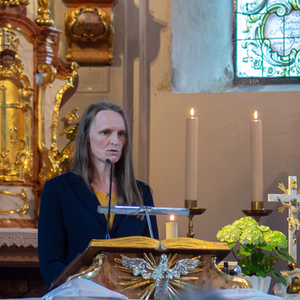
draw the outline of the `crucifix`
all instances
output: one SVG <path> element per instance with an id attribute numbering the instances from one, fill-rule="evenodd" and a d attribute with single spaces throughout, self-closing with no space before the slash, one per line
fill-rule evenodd
<path id="1" fill-rule="evenodd" d="M 282 203 L 282 206 L 278 209 L 282 213 L 286 206 L 289 210 L 287 221 L 288 219 L 288 249 L 289 253 L 297 264 L 297 235 L 299 232 L 299 221 L 298 217 L 300 201 L 300 195 L 297 194 L 297 176 L 288 176 L 288 190 L 281 182 L 278 186 L 285 194 L 268 194 L 268 202 L 278 202 L 278 201 Z"/>

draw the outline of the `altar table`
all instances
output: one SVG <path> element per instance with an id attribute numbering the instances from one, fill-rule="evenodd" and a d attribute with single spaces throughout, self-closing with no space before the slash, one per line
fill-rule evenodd
<path id="1" fill-rule="evenodd" d="M 60 275 L 53 283 L 51 290 L 69 280 L 75 278 L 87 278 L 113 291 L 123 294 L 131 299 L 139 299 L 141 294 L 148 293 L 153 299 L 153 293 L 163 286 L 165 278 L 159 281 L 152 278 L 161 276 L 159 274 L 147 279 L 140 274 L 134 274 L 138 271 L 129 268 L 124 265 L 124 261 L 138 262 L 145 265 L 144 259 L 147 263 L 152 273 L 159 272 L 161 268 L 166 268 L 165 273 L 175 272 L 176 265 L 185 262 L 190 263 L 198 259 L 198 264 L 196 268 L 180 276 L 170 275 L 165 284 L 175 293 L 180 294 L 190 289 L 201 291 L 216 289 L 248 288 L 248 282 L 244 279 L 225 274 L 218 269 L 216 263 L 222 260 L 231 252 L 226 243 L 210 242 L 189 238 L 177 238 L 161 241 L 156 240 L 146 237 L 138 236 L 104 240 L 92 240 L 89 246 L 84 253 L 77 257 Z M 163 261 L 167 258 L 166 266 Z"/>

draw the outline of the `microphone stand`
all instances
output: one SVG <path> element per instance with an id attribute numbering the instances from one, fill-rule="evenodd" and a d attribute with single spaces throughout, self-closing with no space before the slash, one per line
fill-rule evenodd
<path id="1" fill-rule="evenodd" d="M 111 209 L 111 200 L 112 184 L 113 169 L 113 165 L 109 159 L 106 159 L 106 162 L 110 164 L 111 168 L 110 177 L 110 181 L 109 194 L 109 198 L 108 215 L 107 221 L 106 234 L 105 239 L 110 239 L 110 233 L 109 235 L 110 229 L 110 225 Z"/>

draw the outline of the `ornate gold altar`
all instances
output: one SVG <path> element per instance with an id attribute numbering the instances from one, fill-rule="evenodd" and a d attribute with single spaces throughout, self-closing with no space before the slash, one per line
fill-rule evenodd
<path id="1" fill-rule="evenodd" d="M 49 16 L 49 8 L 50 0 L 37 1 L 39 5 L 37 18 L 33 21 L 27 17 L 27 10 L 28 0 L 0 0 L 0 174 L 0 266 L 1 270 L 0 283 L 0 298 L 16 298 L 22 296 L 31 289 L 28 278 L 36 282 L 43 284 L 39 269 L 37 246 L 34 242 L 37 238 L 38 213 L 40 204 L 40 198 L 43 185 L 46 180 L 58 175 L 65 170 L 70 154 L 71 145 L 73 141 L 75 128 L 65 128 L 62 134 L 66 134 L 70 142 L 62 150 L 57 146 L 59 110 L 75 92 L 77 87 L 77 73 L 78 65 L 74 63 L 65 63 L 58 58 L 57 50 L 58 46 L 58 37 L 61 31 L 53 27 L 53 22 Z M 67 118 L 72 119 L 78 117 L 75 110 L 69 113 Z M 39 296 L 47 291 L 42 286 L 40 292 L 33 296 Z"/>
<path id="2" fill-rule="evenodd" d="M 57 128 L 60 108 L 76 90 L 76 82 L 78 65 L 74 63 L 66 64 L 59 59 L 57 53 L 59 30 L 49 26 L 54 24 L 49 17 L 49 1 L 39 1 L 38 17 L 34 21 L 26 17 L 26 7 L 29 0 L 8 0 L 0 2 L 0 155 L 0 227 L 26 227 L 37 228 L 37 222 L 40 197 L 43 185 L 46 180 L 58 175 L 66 168 L 66 162 L 70 155 L 70 148 L 72 141 L 72 132 L 66 131 L 71 142 L 61 151 L 58 150 L 57 141 Z"/>
<path id="3" fill-rule="evenodd" d="M 89 279 L 109 289 L 123 294 L 132 299 L 164 299 L 167 293 L 170 297 L 184 293 L 188 290 L 201 291 L 212 289 L 247 288 L 249 283 L 244 279 L 231 276 L 220 272 L 215 263 L 225 258 L 231 251 L 225 243 L 208 242 L 190 238 L 177 238 L 161 241 L 139 236 L 107 240 L 92 240 L 87 250 L 73 261 L 53 283 L 51 290 L 65 282 L 79 277 Z"/>

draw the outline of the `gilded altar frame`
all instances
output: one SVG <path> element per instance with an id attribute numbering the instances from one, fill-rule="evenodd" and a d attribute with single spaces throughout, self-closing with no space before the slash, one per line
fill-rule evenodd
<path id="1" fill-rule="evenodd" d="M 60 107 L 76 92 L 78 64 L 74 62 L 69 64 L 63 63 L 57 56 L 58 38 L 61 31 L 49 26 L 54 24 L 49 17 L 49 1 L 39 1 L 38 18 L 34 21 L 26 17 L 27 0 L 7 0 L 0 2 L 0 154 L 0 227 L 26 227 L 36 228 L 38 223 L 38 216 L 41 194 L 45 181 L 59 174 L 65 170 L 67 161 L 70 156 L 72 139 L 60 153 L 57 146 L 57 129 Z M 50 85 L 55 91 L 55 96 L 49 92 Z M 69 136 L 73 135 L 68 132 Z"/>

